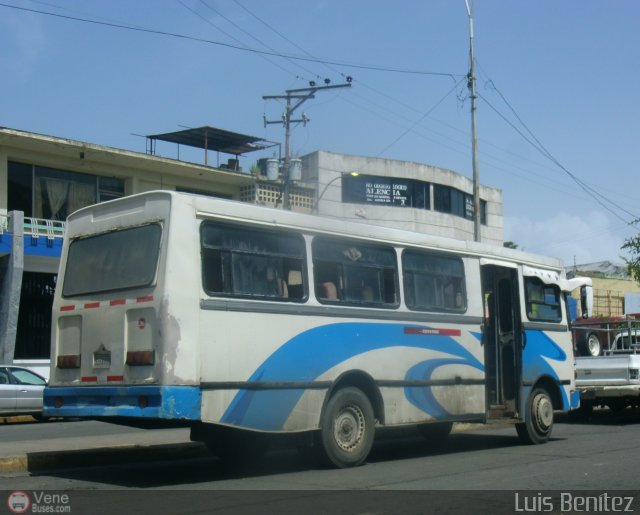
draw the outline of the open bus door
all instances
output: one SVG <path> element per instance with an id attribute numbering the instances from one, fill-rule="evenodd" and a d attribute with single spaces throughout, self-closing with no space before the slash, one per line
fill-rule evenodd
<path id="1" fill-rule="evenodd" d="M 491 419 L 514 417 L 518 412 L 522 369 L 522 327 L 520 315 L 518 274 L 516 268 L 493 265 L 482 265 L 482 285 L 484 308 L 483 341 L 485 357 L 487 417 Z"/>

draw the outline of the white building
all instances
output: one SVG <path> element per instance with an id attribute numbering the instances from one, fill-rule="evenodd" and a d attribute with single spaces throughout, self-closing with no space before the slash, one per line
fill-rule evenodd
<path id="1" fill-rule="evenodd" d="M 319 215 L 359 220 L 406 230 L 471 241 L 474 236 L 473 207 L 473 180 L 452 171 L 425 164 L 403 161 L 346 155 L 320 151 L 302 157 L 302 179 L 317 191 L 315 210 Z M 500 245 L 504 242 L 503 229 L 502 190 L 480 186 L 481 208 L 481 238 L 483 242 Z"/>
<path id="2" fill-rule="evenodd" d="M 472 180 L 451 171 L 419 163 L 344 155 L 321 151 L 302 156 L 300 176 L 293 174 L 287 182 L 280 176 L 270 178 L 257 167 L 243 171 L 238 157 L 275 146 L 254 137 L 210 127 L 203 127 L 148 137 L 147 154 L 6 128 L 0 128 L 0 360 L 10 362 L 14 359 L 49 358 L 50 316 L 66 216 L 84 206 L 154 189 L 174 190 L 221 197 L 280 208 L 288 204 L 292 210 L 361 221 L 459 239 L 473 239 Z M 481 185 L 480 196 L 482 200 L 481 235 L 484 242 L 503 245 L 502 192 Z M 158 140 L 204 149 L 204 165 L 155 155 L 155 144 Z M 212 152 L 233 156 L 223 164 L 209 165 L 207 156 Z"/>

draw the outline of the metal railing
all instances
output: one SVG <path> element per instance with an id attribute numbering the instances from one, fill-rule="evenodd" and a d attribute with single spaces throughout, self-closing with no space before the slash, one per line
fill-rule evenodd
<path id="1" fill-rule="evenodd" d="M 36 239 L 41 236 L 45 236 L 50 240 L 57 238 L 64 238 L 65 227 L 66 223 L 62 221 L 25 217 L 24 220 L 24 234 L 29 235 Z"/>

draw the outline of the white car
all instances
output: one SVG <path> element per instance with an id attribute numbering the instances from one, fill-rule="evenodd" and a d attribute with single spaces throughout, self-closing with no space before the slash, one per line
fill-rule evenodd
<path id="1" fill-rule="evenodd" d="M 16 415 L 21 414 L 29 414 L 37 417 L 42 415 L 43 401 L 43 391 L 47 383 L 43 377 L 25 368 L 9 365 L 0 365 L 0 416 Z"/>

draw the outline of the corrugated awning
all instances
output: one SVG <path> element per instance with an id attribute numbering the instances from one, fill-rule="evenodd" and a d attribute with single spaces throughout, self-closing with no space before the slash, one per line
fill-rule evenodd
<path id="1" fill-rule="evenodd" d="M 212 150 L 234 155 L 238 155 L 253 151 L 262 150 L 274 146 L 275 144 L 254 136 L 242 134 L 207 126 L 193 128 L 167 133 L 146 136 L 150 140 L 160 140 L 207 150 Z"/>

